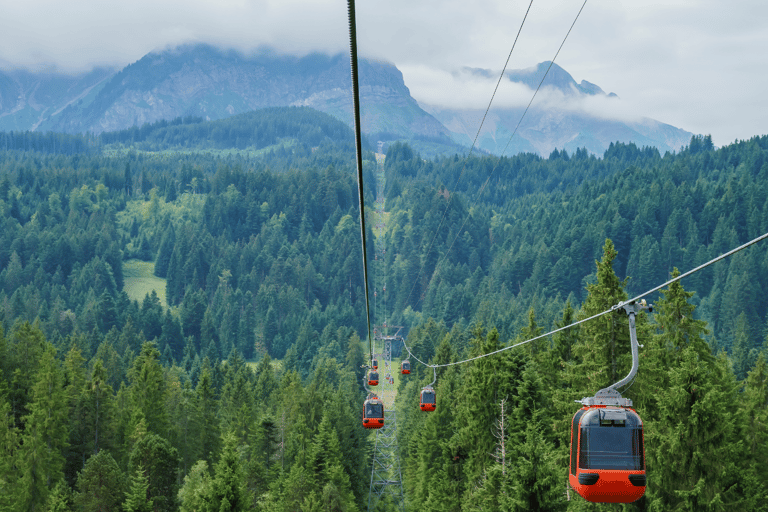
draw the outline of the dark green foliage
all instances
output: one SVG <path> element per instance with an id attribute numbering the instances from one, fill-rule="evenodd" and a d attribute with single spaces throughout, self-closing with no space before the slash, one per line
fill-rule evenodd
<path id="1" fill-rule="evenodd" d="M 198 149 L 219 148 L 260 149 L 276 144 L 283 138 L 295 138 L 305 150 L 325 144 L 338 144 L 349 150 L 354 142 L 354 136 L 349 127 L 342 122 L 330 116 L 306 107 L 279 107 L 250 112 L 211 122 L 204 122 L 202 118 L 187 117 L 167 121 L 163 120 L 155 123 L 116 132 L 101 133 L 100 142 L 104 144 L 129 143 L 144 150 L 154 151 L 165 149 L 194 148 Z"/>
<path id="2" fill-rule="evenodd" d="M 55 357 L 55 349 L 48 343 L 39 365 L 31 391 L 31 401 L 28 406 L 29 414 L 22 418 L 24 430 L 19 451 L 19 461 L 20 475 L 19 482 L 20 510 L 36 510 L 42 507 L 54 485 L 63 479 L 64 459 L 63 453 L 67 446 L 67 417 L 68 409 L 61 368 Z"/>
<path id="3" fill-rule="evenodd" d="M 155 509 L 155 499 L 150 495 L 149 488 L 149 478 L 143 468 L 139 465 L 131 479 L 130 490 L 126 492 L 126 498 L 123 506 L 126 512 L 153 512 Z"/>
<path id="4" fill-rule="evenodd" d="M 179 457 L 177 449 L 171 446 L 167 440 L 155 434 L 146 433 L 137 440 L 130 455 L 129 471 L 131 475 L 131 487 L 126 503 L 132 502 L 136 510 L 144 510 L 140 497 L 145 496 L 145 503 L 151 503 L 154 510 L 161 511 L 172 511 L 176 509 L 178 487 L 176 473 L 179 463 Z"/>
<path id="5" fill-rule="evenodd" d="M 120 505 L 123 501 L 125 490 L 125 476 L 108 450 L 101 450 L 87 460 L 85 466 L 79 474 L 77 480 L 77 492 L 75 499 L 78 509 L 87 512 L 96 512 L 108 510 L 118 510 Z"/>
<path id="6" fill-rule="evenodd" d="M 74 151 L 35 146 L 36 135 L 10 134 L 26 148 L 0 150 L 0 361 L 0 486 L 0 509 L 74 509 L 70 487 L 107 449 L 124 473 L 127 509 L 188 507 L 209 503 L 218 477 L 217 509 L 246 501 L 267 510 L 364 509 L 370 478 L 370 438 L 359 424 L 361 366 L 367 361 L 356 186 L 347 130 L 304 109 L 282 109 L 216 124 L 189 119 L 112 134 L 114 144 L 140 140 L 144 149 L 186 148 L 184 153 Z M 405 144 L 390 145 L 386 166 L 384 227 L 367 233 L 373 247 L 388 249 L 371 254 L 378 311 L 392 324 L 405 324 L 409 346 L 422 360 L 443 363 L 485 353 L 603 311 L 666 280 L 677 268 L 688 270 L 768 230 L 768 137 L 759 137 L 714 150 L 708 137 L 697 137 L 680 153 L 661 156 L 655 149 L 614 143 L 602 157 L 556 151 L 547 159 L 531 156 L 424 159 Z M 758 245 L 649 297 L 657 311 L 638 319 L 642 366 L 628 392 L 646 423 L 649 488 L 640 506 L 652 511 L 681 508 L 763 509 L 766 477 L 765 304 L 759 293 L 768 286 L 768 258 Z M 577 400 L 624 376 L 630 367 L 627 314 L 610 314 L 532 344 L 437 373 L 438 409 L 429 415 L 418 410 L 415 397 L 434 375 L 415 361 L 412 375 L 399 379 L 398 446 L 408 510 L 557 509 L 563 506 L 569 423 Z M 151 293 L 137 303 L 124 294 L 123 257 L 155 258 L 155 273 L 166 278 L 168 309 Z M 258 156 L 213 156 L 191 151 L 202 146 L 268 148 Z M 366 153 L 366 203 L 373 204 L 374 159 Z M 571 492 L 570 510 L 590 508 Z M 177 485 L 192 474 L 190 488 L 177 497 Z M 37 138 L 58 145 L 64 138 Z M 233 432 L 223 447 L 221 432 Z"/>
<path id="7" fill-rule="evenodd" d="M 160 364 L 160 354 L 154 343 L 145 342 L 138 357 L 134 361 L 128 375 L 131 384 L 128 390 L 130 398 L 132 418 L 128 433 L 132 433 L 139 423 L 143 422 L 147 431 L 162 435 L 167 432 L 168 424 L 167 412 L 164 403 L 166 388 L 166 384 L 162 374 L 163 370 Z"/>

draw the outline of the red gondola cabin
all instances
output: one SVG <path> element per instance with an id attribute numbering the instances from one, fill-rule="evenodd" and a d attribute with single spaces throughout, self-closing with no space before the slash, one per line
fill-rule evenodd
<path id="1" fill-rule="evenodd" d="M 571 486 L 585 499 L 592 502 L 613 503 L 629 503 L 638 500 L 645 492 L 646 482 L 642 419 L 632 408 L 600 405 L 594 405 L 578 410 L 572 419 L 569 481 Z"/>
<path id="2" fill-rule="evenodd" d="M 436 395 L 434 390 L 431 386 L 427 386 L 422 389 L 420 396 L 420 407 L 422 411 L 434 411 L 436 407 Z"/>
<path id="3" fill-rule="evenodd" d="M 411 370 L 410 369 L 410 364 L 409 360 L 403 360 L 401 363 L 401 374 L 410 374 Z"/>
<path id="4" fill-rule="evenodd" d="M 362 423 L 365 428 L 374 429 L 382 428 L 384 425 L 384 406 L 382 401 L 376 396 L 373 396 L 365 401 L 363 411 Z"/>
<path id="5" fill-rule="evenodd" d="M 372 368 L 375 370 L 379 369 L 378 368 L 378 363 L 377 359 L 373 359 L 372 362 Z"/>
<path id="6" fill-rule="evenodd" d="M 368 384 L 371 386 L 377 386 L 379 382 L 379 373 L 373 370 L 368 371 Z"/>

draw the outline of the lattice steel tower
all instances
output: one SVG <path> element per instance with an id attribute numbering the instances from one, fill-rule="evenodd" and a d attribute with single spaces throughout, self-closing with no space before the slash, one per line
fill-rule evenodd
<path id="1" fill-rule="evenodd" d="M 400 465 L 397 450 L 397 424 L 394 403 L 396 392 L 392 375 L 392 342 L 401 339 L 399 333 L 402 327 L 396 326 L 389 327 L 385 326 L 374 328 L 374 337 L 377 343 L 381 341 L 383 349 L 379 360 L 384 366 L 384 377 L 381 381 L 382 388 L 378 393 L 384 403 L 385 411 L 385 420 L 384 427 L 376 431 L 376 438 L 373 459 L 368 507 L 368 512 L 374 512 L 394 510 L 404 511 L 404 504 Z M 394 335 L 388 335 L 383 332 L 389 329 L 398 329 Z"/>

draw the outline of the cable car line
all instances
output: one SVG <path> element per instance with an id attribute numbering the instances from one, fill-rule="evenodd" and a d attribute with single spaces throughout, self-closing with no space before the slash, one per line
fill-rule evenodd
<path id="1" fill-rule="evenodd" d="M 585 0 L 570 27 L 548 67 L 526 108 L 520 118 L 506 145 L 501 153 L 497 162 L 478 191 L 474 202 L 470 208 L 448 249 L 446 255 L 450 253 L 454 244 L 463 231 L 464 226 L 469 218 L 471 212 L 477 204 L 480 198 L 500 164 L 501 159 L 506 152 L 541 87 L 573 28 L 588 0 Z M 436 270 L 445 259 L 445 256 L 436 266 Z"/>
<path id="2" fill-rule="evenodd" d="M 644 297 L 688 276 L 689 276 L 715 263 L 735 254 L 752 245 L 768 238 L 768 232 L 728 252 L 714 258 L 705 263 L 646 292 L 641 294 L 634 298 L 620 303 L 613 306 L 609 309 L 586 318 L 535 337 L 497 350 L 460 361 L 434 365 L 425 363 L 415 356 L 407 345 L 403 339 L 403 345 L 409 353 L 409 355 L 426 367 L 437 368 L 447 367 L 466 363 L 497 354 L 529 343 L 546 337 L 595 319 L 623 308 L 629 305 L 637 303 Z"/>
<path id="3" fill-rule="evenodd" d="M 515 129 L 510 137 L 508 142 L 501 154 L 503 156 L 510 144 L 512 139 L 517 132 L 524 118 L 550 70 L 566 41 L 581 13 L 587 2 L 587 0 L 584 1 L 561 44 L 552 60 L 551 60 L 547 70 L 541 80 L 528 105 L 522 115 Z M 491 174 L 493 174 L 492 170 Z"/>
<path id="4" fill-rule="evenodd" d="M 366 239 L 365 218 L 363 184 L 362 145 L 360 122 L 360 110 L 358 68 L 358 63 L 356 37 L 356 29 L 355 6 L 354 0 L 348 0 L 348 11 L 350 38 L 350 53 L 351 75 L 353 94 L 353 103 L 356 155 L 357 174 L 360 217 L 361 237 L 363 261 L 363 269 L 366 315 L 368 336 L 371 360 L 373 359 L 373 342 L 370 313 L 369 296 Z"/>
<path id="5" fill-rule="evenodd" d="M 490 109 L 515 47 L 532 5 L 533 0 L 531 0 L 520 26 L 512 46 L 502 70 L 478 129 L 469 152 L 464 159 L 464 163 L 461 171 L 454 185 L 452 190 L 456 190 L 458 185 L 466 170 L 467 163 L 475 148 L 475 146 L 485 120 Z M 442 226 L 453 199 L 452 193 L 448 198 L 447 203 L 440 221 L 427 248 L 426 255 L 430 253 L 436 239 L 437 234 Z M 424 267 L 423 263 L 406 300 L 408 302 L 418 282 Z"/>
<path id="6" fill-rule="evenodd" d="M 768 238 L 768 232 L 730 251 L 719 256 L 699 266 L 648 291 L 626 302 L 629 303 L 636 302 L 646 296 L 661 289 L 662 288 L 707 267 L 744 249 L 767 238 Z M 619 305 L 614 307 L 617 309 L 622 306 Z"/>
<path id="7" fill-rule="evenodd" d="M 465 161 L 468 159 L 475 147 L 478 138 L 485 120 L 490 109 L 503 77 L 519 37 L 528 15 L 533 2 L 533 0 L 531 0 L 512 46 L 491 97 L 478 129 L 469 153 Z M 455 189 L 458 182 L 463 174 L 464 168 L 453 188 Z"/>

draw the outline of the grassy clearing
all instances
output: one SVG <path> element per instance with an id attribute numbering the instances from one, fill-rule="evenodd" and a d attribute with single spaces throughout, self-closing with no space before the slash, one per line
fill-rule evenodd
<path id="1" fill-rule="evenodd" d="M 282 372 L 283 368 L 283 364 L 282 360 L 271 359 L 270 364 L 274 372 L 278 373 Z M 260 361 L 261 360 L 249 360 L 245 363 L 251 371 L 255 372 Z"/>
<path id="2" fill-rule="evenodd" d="M 258 149 L 252 146 L 243 149 L 231 148 L 226 148 L 220 149 L 199 147 L 193 148 L 173 148 L 154 151 L 143 150 L 132 147 L 119 144 L 108 145 L 104 147 L 103 153 L 108 156 L 121 156 L 133 153 L 148 155 L 155 155 L 167 157 L 172 157 L 175 155 L 187 155 L 206 154 L 216 157 L 225 158 L 229 156 L 240 156 L 248 158 L 256 158 L 261 157 L 269 152 L 281 149 L 290 149 L 298 145 L 298 140 L 293 138 L 283 138 L 278 143 L 262 148 Z"/>
<path id="3" fill-rule="evenodd" d="M 151 293 L 153 289 L 159 298 L 161 303 L 164 308 L 168 307 L 166 300 L 166 280 L 158 277 L 154 276 L 154 262 L 147 262 L 135 259 L 123 261 L 124 286 L 124 290 L 128 295 L 131 300 L 135 300 L 141 303 L 146 295 Z"/>

